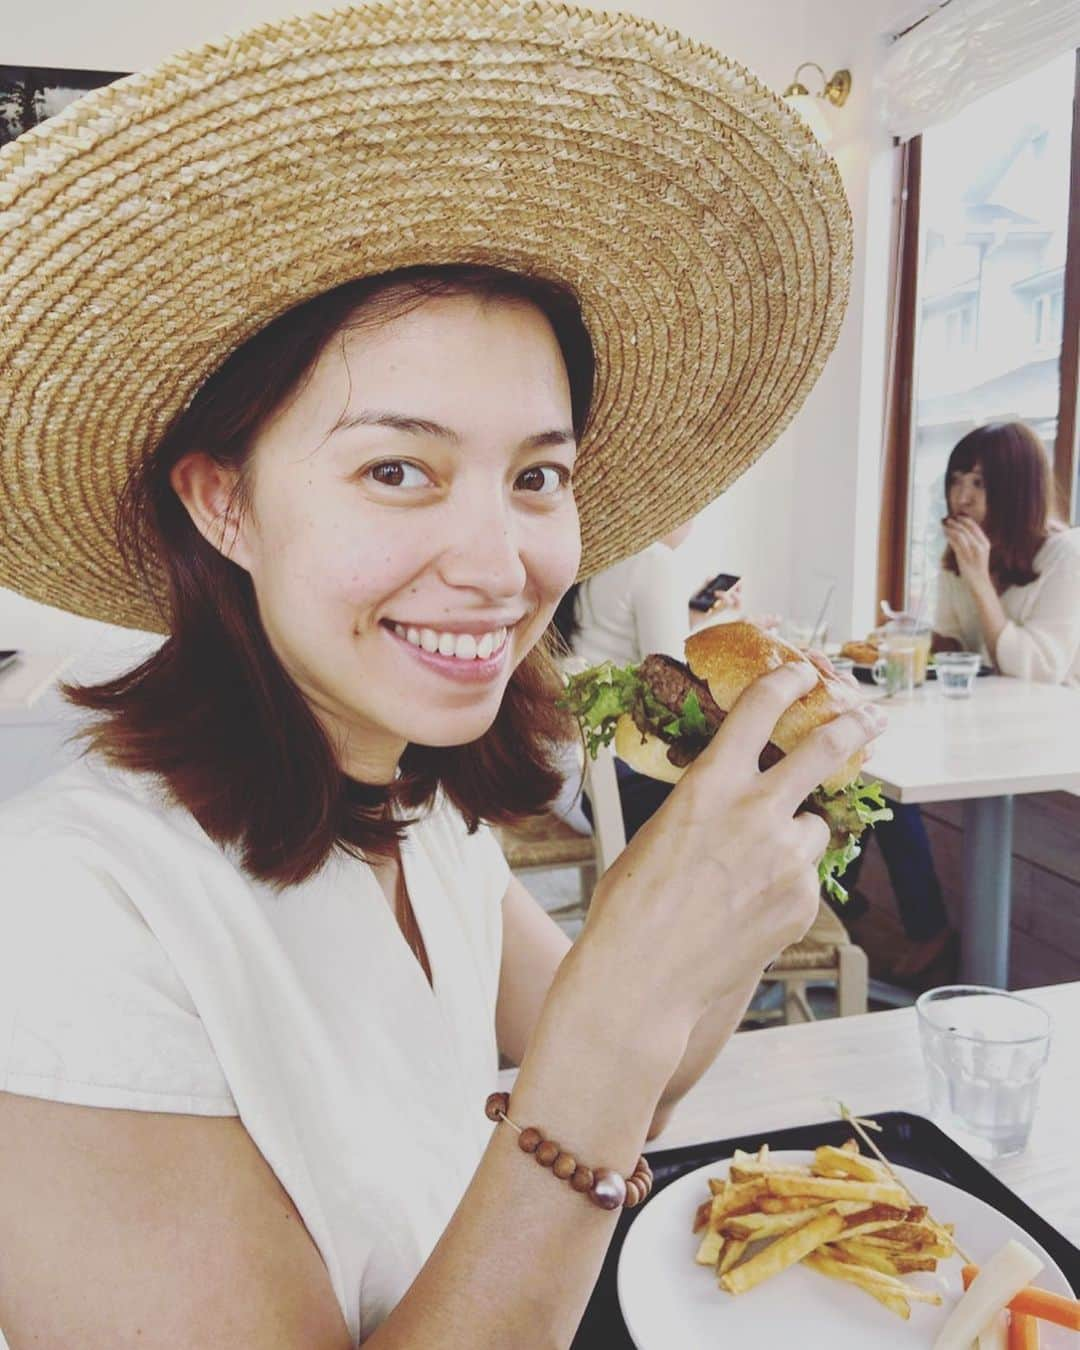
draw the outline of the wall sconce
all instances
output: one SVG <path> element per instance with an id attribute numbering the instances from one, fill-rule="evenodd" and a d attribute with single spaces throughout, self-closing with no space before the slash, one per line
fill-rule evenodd
<path id="1" fill-rule="evenodd" d="M 824 99 L 837 108 L 843 106 L 849 95 L 852 83 L 850 71 L 846 69 L 837 70 L 828 80 L 822 67 L 813 62 L 805 62 L 798 67 L 792 81 L 784 92 L 783 97 L 800 115 L 821 144 L 826 145 L 832 140 L 832 130 L 821 104 Z M 800 71 L 810 66 L 820 73 L 823 88 L 814 96 L 799 79 Z"/>

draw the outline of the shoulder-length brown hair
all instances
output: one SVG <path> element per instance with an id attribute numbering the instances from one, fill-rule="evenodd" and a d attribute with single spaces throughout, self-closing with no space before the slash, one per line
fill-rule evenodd
<path id="1" fill-rule="evenodd" d="M 946 512 L 948 507 L 948 492 L 953 473 L 971 473 L 978 465 L 985 484 L 987 514 L 984 529 L 991 543 L 990 572 L 999 593 L 1013 586 L 1025 586 L 1037 578 L 1033 559 L 1057 524 L 1051 518 L 1051 482 L 1048 456 L 1040 439 L 1025 423 L 1016 421 L 986 424 L 967 433 L 952 450 L 945 473 Z M 943 555 L 943 566 L 956 574 L 959 569 L 951 546 Z"/>
<path id="2" fill-rule="evenodd" d="M 390 807 L 423 808 L 441 788 L 474 831 L 480 819 L 503 822 L 543 809 L 562 785 L 552 752 L 573 730 L 555 702 L 560 687 L 548 635 L 514 670 L 494 725 L 474 743 L 438 748 L 409 744 L 389 788 L 360 784 L 342 773 L 325 732 L 272 650 L 260 621 L 250 575 L 205 540 L 170 484 L 170 471 L 183 456 L 198 448 L 238 475 L 229 513 L 250 508 L 251 450 L 262 427 L 302 388 L 327 345 L 351 328 L 388 321 L 432 297 L 462 294 L 534 304 L 547 317 L 559 343 L 569 378 L 574 429 L 579 441 L 588 419 L 594 380 L 594 353 L 575 296 L 561 284 L 482 266 L 450 265 L 407 269 L 349 283 L 299 305 L 276 319 L 230 355 L 129 478 L 117 511 L 117 533 L 127 565 L 148 584 L 148 560 L 156 557 L 167 579 L 168 636 L 158 651 L 132 671 L 95 686 L 65 685 L 62 692 L 73 704 L 98 714 L 79 734 L 114 765 L 159 775 L 215 842 L 238 846 L 244 868 L 255 877 L 279 887 L 302 881 L 317 871 L 335 847 L 359 858 L 388 854 L 408 821 L 394 818 Z"/>

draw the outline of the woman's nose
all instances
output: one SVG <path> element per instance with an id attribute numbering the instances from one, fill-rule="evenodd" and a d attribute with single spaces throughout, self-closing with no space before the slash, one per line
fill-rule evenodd
<path id="1" fill-rule="evenodd" d="M 448 585 L 474 590 L 499 599 L 512 598 L 521 594 L 526 587 L 527 570 L 521 554 L 520 542 L 515 524 L 508 511 L 496 510 L 459 516 L 455 536 L 448 544 L 442 555 L 441 574 Z"/>

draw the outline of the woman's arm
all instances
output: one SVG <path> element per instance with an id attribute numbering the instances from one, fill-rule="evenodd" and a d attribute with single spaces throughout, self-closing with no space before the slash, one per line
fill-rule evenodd
<path id="1" fill-rule="evenodd" d="M 519 880 L 512 878 L 503 902 L 503 949 L 496 1023 L 499 1051 L 515 1064 L 520 1064 L 537 1026 L 541 1010 L 561 962 L 572 947 L 570 940 Z M 711 1006 L 694 1028 L 678 1063 L 664 1087 L 646 1135 L 649 1140 L 661 1132 L 676 1104 L 708 1068 L 736 1028 L 758 984 L 752 971 L 744 991 L 730 1000 Z"/>
<path id="2" fill-rule="evenodd" d="M 979 525 L 968 517 L 949 517 L 944 524 L 945 534 L 955 556 L 961 577 L 968 588 L 976 607 L 983 640 L 991 661 L 997 662 L 998 639 L 1009 621 L 989 572 L 990 541 Z"/>
<path id="3" fill-rule="evenodd" d="M 1003 674 L 1046 683 L 1060 683 L 1074 667 L 1080 644 L 1080 553 L 1062 550 L 1036 583 L 1040 587 L 1030 612 L 1022 622 L 1008 621 L 1000 635 L 997 647 L 997 664 Z"/>

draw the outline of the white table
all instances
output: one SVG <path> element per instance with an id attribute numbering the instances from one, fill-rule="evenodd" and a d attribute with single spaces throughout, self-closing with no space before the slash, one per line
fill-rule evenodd
<path id="1" fill-rule="evenodd" d="M 914 1008 L 738 1033 L 677 1108 L 663 1133 L 647 1145 L 652 1151 L 828 1120 L 835 1115 L 832 1103 L 840 1099 L 859 1115 L 900 1109 L 927 1116 L 928 1102 Z M 1077 1121 L 1080 1116 L 1080 982 L 1024 992 L 1049 1010 L 1055 1024 L 1050 1056 L 1042 1078 L 1036 1119 L 1027 1151 L 1016 1157 L 984 1165 L 1073 1243 L 1080 1246 L 1080 1171 L 1076 1162 Z M 499 1090 L 511 1091 L 516 1069 L 499 1074 Z"/>
<path id="2" fill-rule="evenodd" d="M 1080 791 L 1080 691 L 994 676 L 977 679 L 970 700 L 946 699 L 933 681 L 908 698 L 885 699 L 877 693 L 889 715 L 889 727 L 876 744 L 866 772 L 882 781 L 887 795 L 903 804 L 956 800 L 964 801 L 964 882 L 961 969 L 966 981 L 1003 987 L 1007 982 L 1011 896 L 1012 810 L 1014 795 L 1055 790 Z"/>

